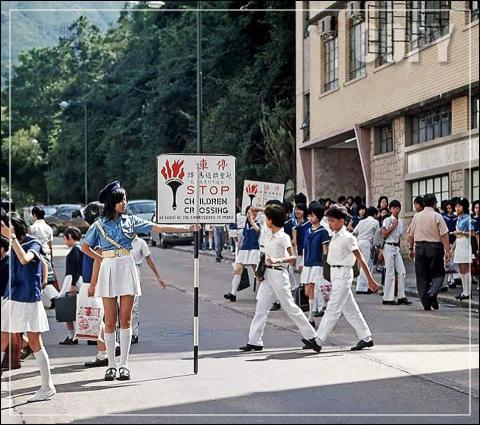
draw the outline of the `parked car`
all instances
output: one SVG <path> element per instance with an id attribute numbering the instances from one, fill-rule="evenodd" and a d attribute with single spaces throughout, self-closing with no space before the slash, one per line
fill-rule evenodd
<path id="1" fill-rule="evenodd" d="M 127 213 L 132 214 L 138 216 L 143 219 L 148 220 L 152 220 L 152 217 L 155 216 L 156 206 L 156 201 L 152 200 L 128 200 Z M 149 241 L 151 237 L 150 234 L 143 234 L 139 233 L 139 236 Z"/>
<path id="2" fill-rule="evenodd" d="M 180 233 L 159 233 L 152 231 L 151 236 L 151 246 L 159 246 L 165 249 L 177 245 L 185 244 L 186 245 L 192 244 L 194 241 L 194 232 Z M 150 220 L 154 221 L 156 215 L 154 214 Z"/>
<path id="3" fill-rule="evenodd" d="M 54 213 L 44 217 L 46 222 L 46 223 L 52 227 L 54 236 L 58 236 L 59 234 L 64 232 L 66 228 L 73 226 L 78 227 L 83 234 L 89 229 L 89 224 L 84 220 L 82 212 L 82 206 L 75 204 L 62 204 L 54 207 Z M 49 208 L 49 213 L 53 210 Z"/>

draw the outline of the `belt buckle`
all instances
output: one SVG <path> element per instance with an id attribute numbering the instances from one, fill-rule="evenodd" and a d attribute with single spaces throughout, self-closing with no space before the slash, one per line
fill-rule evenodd
<path id="1" fill-rule="evenodd" d="M 115 257 L 119 257 L 120 256 L 119 251 L 120 250 L 114 250 L 114 253 Z"/>

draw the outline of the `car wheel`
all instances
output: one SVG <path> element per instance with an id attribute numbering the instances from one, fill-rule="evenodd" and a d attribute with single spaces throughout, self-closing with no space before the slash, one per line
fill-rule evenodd
<path id="1" fill-rule="evenodd" d="M 166 249 L 168 249 L 170 245 L 162 238 L 160 242 L 160 244 L 161 248 Z"/>
<path id="2" fill-rule="evenodd" d="M 150 245 L 153 247 L 156 247 L 157 245 L 156 241 L 152 238 L 150 241 Z"/>
<path id="3" fill-rule="evenodd" d="M 51 224 L 50 227 L 52 228 L 53 236 L 59 236 L 60 232 L 58 226 L 54 225 L 56 224 Z"/>

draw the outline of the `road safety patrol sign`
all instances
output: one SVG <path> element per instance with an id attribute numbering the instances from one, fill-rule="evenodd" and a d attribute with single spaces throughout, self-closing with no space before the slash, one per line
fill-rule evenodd
<path id="1" fill-rule="evenodd" d="M 195 223 L 214 224 L 225 224 L 234 223 L 236 219 L 235 198 L 235 157 L 228 155 L 180 154 L 164 154 L 157 157 L 157 222 L 163 224 L 191 224 Z"/>
<path id="2" fill-rule="evenodd" d="M 270 200 L 276 200 L 283 201 L 284 191 L 284 184 L 245 180 L 244 184 L 242 200 L 242 214 L 244 214 L 247 206 L 261 207 L 265 207 L 266 202 Z"/>

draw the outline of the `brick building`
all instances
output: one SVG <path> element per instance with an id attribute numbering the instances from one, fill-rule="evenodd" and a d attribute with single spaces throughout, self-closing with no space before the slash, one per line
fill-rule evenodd
<path id="1" fill-rule="evenodd" d="M 296 98 L 297 146 L 297 190 L 306 193 L 309 199 L 354 195 L 366 196 L 368 204 L 375 205 L 380 194 L 399 199 L 404 206 L 404 217 L 411 217 L 413 196 L 434 192 L 440 200 L 463 194 L 470 199 L 479 199 L 478 84 L 478 36 L 479 29 L 478 2 L 452 1 L 296 1 Z"/>

